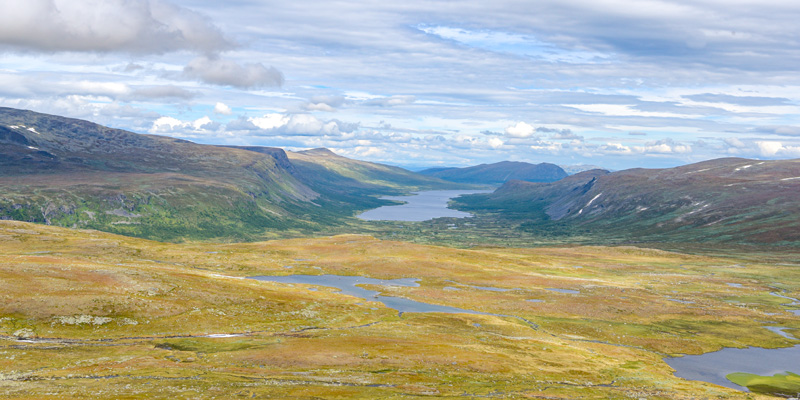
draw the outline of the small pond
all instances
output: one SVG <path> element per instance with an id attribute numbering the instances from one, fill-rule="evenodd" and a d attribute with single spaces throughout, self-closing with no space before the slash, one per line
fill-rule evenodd
<path id="1" fill-rule="evenodd" d="M 406 287 L 418 287 L 418 279 L 408 278 L 384 280 L 355 276 L 323 275 L 292 275 L 290 276 L 256 276 L 250 278 L 258 280 L 292 284 L 306 284 L 337 288 L 341 293 L 361 298 L 365 300 L 381 302 L 387 307 L 397 310 L 401 314 L 407 312 L 430 312 L 453 313 L 486 314 L 476 311 L 446 306 L 424 303 L 404 298 L 382 295 L 377 291 L 365 289 L 357 285 L 397 286 Z"/>
<path id="2" fill-rule="evenodd" d="M 546 290 L 560 293 L 571 294 L 578 294 L 581 292 L 578 290 L 569 289 L 553 288 L 546 288 Z"/>
<path id="3" fill-rule="evenodd" d="M 470 213 L 454 210 L 447 207 L 450 200 L 461 195 L 481 193 L 490 193 L 490 190 L 438 190 L 418 192 L 411 196 L 385 196 L 381 199 L 393 200 L 405 202 L 405 204 L 384 206 L 364 212 L 357 217 L 363 220 L 404 221 L 424 221 L 436 218 L 445 217 L 463 218 L 472 216 Z"/>

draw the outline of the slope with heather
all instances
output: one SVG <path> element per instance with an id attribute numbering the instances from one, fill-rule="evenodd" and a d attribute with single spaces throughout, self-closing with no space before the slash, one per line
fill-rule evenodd
<path id="1" fill-rule="evenodd" d="M 800 160 L 762 161 L 732 158 L 714 160 L 668 169 L 634 169 L 610 173 L 602 170 L 586 171 L 553 183 L 509 182 L 490 195 L 473 195 L 458 199 L 457 208 L 490 214 L 498 218 L 521 221 L 520 229 L 565 234 L 583 234 L 641 241 L 720 242 L 783 245 L 800 243 L 800 198 Z"/>
<path id="2" fill-rule="evenodd" d="M 356 161 L 316 151 L 293 154 L 291 160 L 282 149 L 262 147 L 233 148 L 198 144 L 183 140 L 153 135 L 144 135 L 105 127 L 85 121 L 7 108 L 0 108 L 0 218 L 76 227 L 91 228 L 128 235 L 171 241 L 193 239 L 248 240 L 305 234 L 338 225 L 357 212 L 389 203 L 379 199 L 379 195 L 400 193 L 430 187 L 448 187 L 454 184 L 378 164 Z"/>

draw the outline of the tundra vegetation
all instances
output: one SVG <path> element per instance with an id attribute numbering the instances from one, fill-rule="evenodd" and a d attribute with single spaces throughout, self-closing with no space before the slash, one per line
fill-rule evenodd
<path id="1" fill-rule="evenodd" d="M 800 269 L 795 265 L 730 257 L 709 257 L 626 246 L 614 247 L 590 246 L 456 249 L 352 235 L 231 244 L 186 243 L 171 244 L 87 230 L 78 230 L 3 220 L 0 227 L 0 389 L 3 398 L 361 398 L 440 397 L 678 399 L 771 398 L 797 381 L 793 373 L 774 377 L 732 376 L 733 381 L 754 385 L 751 393 L 675 377 L 663 358 L 683 354 L 700 354 L 728 347 L 788 347 L 799 342 L 765 329 L 765 325 L 786 327 L 783 333 L 800 337 L 800 319 L 777 293 L 800 298 Z M 419 287 L 371 286 L 385 295 L 493 314 L 398 313 L 380 303 L 343 295 L 330 288 L 256 281 L 244 276 L 333 273 L 383 279 L 418 278 Z"/>

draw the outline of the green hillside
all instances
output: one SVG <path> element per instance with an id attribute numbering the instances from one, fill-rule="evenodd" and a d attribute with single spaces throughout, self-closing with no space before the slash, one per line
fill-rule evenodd
<path id="1" fill-rule="evenodd" d="M 0 109 L 0 218 L 79 228 L 90 228 L 127 235 L 169 241 L 192 240 L 251 240 L 307 234 L 341 224 L 360 211 L 389 203 L 377 198 L 383 194 L 395 194 L 424 188 L 447 187 L 454 184 L 422 176 L 397 168 L 352 160 L 315 151 L 292 154 L 290 159 L 282 149 L 261 147 L 237 148 L 203 145 L 172 138 L 134 133 L 105 127 L 84 121 L 7 108 Z"/>
<path id="2" fill-rule="evenodd" d="M 518 221 L 518 228 L 525 231 L 567 235 L 577 234 L 644 242 L 715 242 L 784 245 L 800 245 L 800 221 L 796 217 L 800 211 L 800 160 L 764 161 L 730 158 L 709 161 L 668 169 L 633 169 L 611 173 L 601 170 L 586 171 L 552 183 L 509 182 L 492 194 L 465 196 L 457 200 L 456 208 L 480 213 L 502 219 Z"/>

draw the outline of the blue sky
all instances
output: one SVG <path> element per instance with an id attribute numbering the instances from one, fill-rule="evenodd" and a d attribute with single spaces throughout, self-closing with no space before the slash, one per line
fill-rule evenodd
<path id="1" fill-rule="evenodd" d="M 292 2 L 183 0 L 0 0 L 0 105 L 81 118 L 137 132 L 174 136 L 202 143 L 276 146 L 292 149 L 327 147 L 348 157 L 408 166 L 461 166 L 505 160 L 597 165 L 613 169 L 672 166 L 719 157 L 800 158 L 800 24 L 800 3 L 784 1 L 720 0 L 668 1 L 593 0 L 487 1 L 296 1 Z"/>

